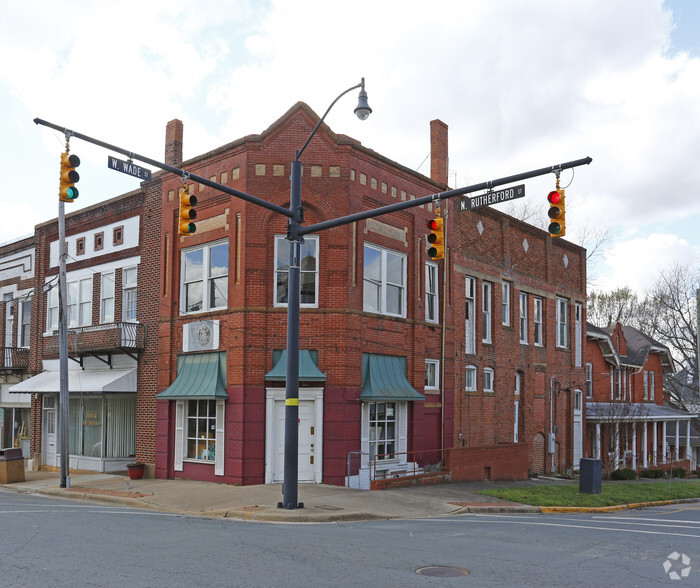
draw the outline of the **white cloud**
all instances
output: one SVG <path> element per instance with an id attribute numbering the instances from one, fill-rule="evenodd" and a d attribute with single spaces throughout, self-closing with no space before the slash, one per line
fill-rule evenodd
<path id="1" fill-rule="evenodd" d="M 700 248 L 692 245 L 687 241 L 671 234 L 658 234 L 654 233 L 647 236 L 618 242 L 605 253 L 605 267 L 601 276 L 595 280 L 593 290 L 600 291 L 606 291 L 626 286 L 637 292 L 642 293 L 654 283 L 662 271 L 669 268 L 675 261 L 681 264 L 697 264 L 700 260 Z"/>

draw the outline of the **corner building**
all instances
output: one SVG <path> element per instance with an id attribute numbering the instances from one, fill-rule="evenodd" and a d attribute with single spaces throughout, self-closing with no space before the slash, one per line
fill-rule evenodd
<path id="1" fill-rule="evenodd" d="M 301 258 L 300 380 L 299 403 L 299 481 L 367 486 L 370 478 L 388 478 L 439 463 L 447 452 L 454 477 L 523 477 L 528 470 L 549 471 L 551 446 L 556 471 L 572 466 L 575 458 L 575 391 L 583 387 L 581 322 L 585 299 L 585 251 L 494 210 L 460 213 L 453 202 L 442 204 L 448 245 L 444 261 L 432 262 L 426 257 L 426 222 L 436 214 L 434 203 L 306 235 Z M 165 172 L 156 179 L 162 183 L 161 249 L 155 476 L 249 484 L 278 482 L 283 480 L 288 248 L 284 216 Z M 322 124 L 303 155 L 302 201 L 307 225 L 447 190 L 447 126 L 439 121 L 431 122 L 431 179 L 405 168 Z M 288 208 L 290 164 L 320 118 L 307 105 L 298 103 L 260 135 L 251 135 L 182 163 L 183 125 L 171 120 L 166 131 L 166 163 Z M 180 192 L 197 195 L 197 233 L 181 237 L 178 232 Z"/>

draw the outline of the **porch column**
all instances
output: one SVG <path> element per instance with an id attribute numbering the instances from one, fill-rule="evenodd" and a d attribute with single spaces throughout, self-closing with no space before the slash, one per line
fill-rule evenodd
<path id="1" fill-rule="evenodd" d="M 621 437 L 620 429 L 620 425 L 617 421 L 614 428 L 615 442 L 615 447 L 614 451 L 615 451 L 614 457 L 615 461 L 615 468 L 620 470 L 621 448 L 621 442 L 620 435 Z"/>
<path id="2" fill-rule="evenodd" d="M 632 469 L 635 470 L 637 469 L 637 426 L 636 422 L 631 424 L 632 430 Z"/>
<path id="3" fill-rule="evenodd" d="M 654 421 L 652 422 L 653 430 L 653 465 L 658 467 L 658 422 Z"/>
<path id="4" fill-rule="evenodd" d="M 598 423 L 596 423 L 595 428 L 596 457 L 596 459 L 601 459 L 601 425 Z"/>
<path id="5" fill-rule="evenodd" d="M 687 428 L 686 435 L 686 444 L 685 457 L 686 459 L 690 459 L 691 450 L 690 433 L 690 421 L 686 421 Z"/>
<path id="6" fill-rule="evenodd" d="M 662 427 L 662 448 L 663 452 L 662 459 L 662 463 L 665 464 L 667 463 L 667 455 L 668 451 L 667 438 L 667 422 L 663 420 Z"/>
<path id="7" fill-rule="evenodd" d="M 680 420 L 676 420 L 676 427 L 675 444 L 674 451 L 675 461 L 678 462 L 679 460 L 679 454 L 680 432 Z"/>
<path id="8" fill-rule="evenodd" d="M 642 460 L 643 468 L 648 468 L 648 430 L 649 422 L 642 422 Z"/>

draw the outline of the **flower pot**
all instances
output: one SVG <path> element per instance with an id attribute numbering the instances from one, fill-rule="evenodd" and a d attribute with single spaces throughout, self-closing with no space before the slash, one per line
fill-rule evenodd
<path id="1" fill-rule="evenodd" d="M 127 471 L 130 479 L 136 480 L 137 479 L 142 479 L 144 474 L 145 464 L 143 463 L 132 463 L 127 465 Z"/>

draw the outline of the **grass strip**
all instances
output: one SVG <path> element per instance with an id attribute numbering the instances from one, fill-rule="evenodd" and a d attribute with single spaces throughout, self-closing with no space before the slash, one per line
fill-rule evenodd
<path id="1" fill-rule="evenodd" d="M 540 486 L 527 486 L 511 488 L 499 488 L 483 490 L 478 493 L 517 503 L 538 506 L 562 506 L 587 507 L 610 506 L 669 500 L 700 498 L 700 481 L 672 481 L 669 486 L 669 481 L 645 482 L 610 482 L 602 484 L 601 494 L 579 494 L 579 483 L 565 484 L 551 484 Z"/>

